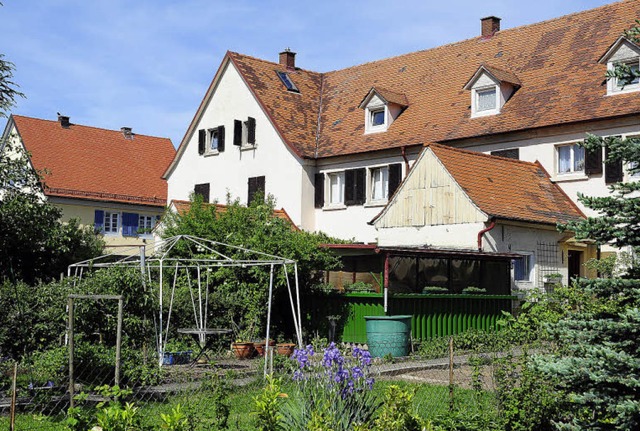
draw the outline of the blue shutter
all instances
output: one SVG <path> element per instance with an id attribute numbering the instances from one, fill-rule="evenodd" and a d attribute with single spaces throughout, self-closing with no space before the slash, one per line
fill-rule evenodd
<path id="1" fill-rule="evenodd" d="M 102 210 L 95 210 L 94 219 L 94 231 L 97 233 L 102 233 L 104 230 L 104 211 Z"/>
<path id="2" fill-rule="evenodd" d="M 134 213 L 122 213 L 122 236 L 137 236 L 137 231 L 139 220 L 138 214 Z"/>

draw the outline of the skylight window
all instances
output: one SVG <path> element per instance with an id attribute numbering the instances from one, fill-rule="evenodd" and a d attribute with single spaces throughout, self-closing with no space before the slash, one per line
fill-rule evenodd
<path id="1" fill-rule="evenodd" d="M 287 89 L 289 91 L 294 92 L 300 92 L 289 76 L 288 73 L 280 71 L 276 71 L 276 73 Z"/>

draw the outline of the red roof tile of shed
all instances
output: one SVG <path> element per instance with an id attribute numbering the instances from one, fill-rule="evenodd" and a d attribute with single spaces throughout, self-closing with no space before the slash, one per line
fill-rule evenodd
<path id="1" fill-rule="evenodd" d="M 584 214 L 560 188 L 560 187 L 551 181 L 548 174 L 540 164 L 493 156 L 436 144 L 428 145 L 454 179 L 463 189 L 480 210 L 492 217 L 515 220 L 529 221 L 547 224 L 565 223 L 569 221 L 584 218 Z"/>
<path id="2" fill-rule="evenodd" d="M 175 155 L 175 149 L 169 139 L 135 134 L 129 139 L 121 132 L 73 124 L 68 128 L 63 128 L 59 122 L 15 115 L 12 117 L 25 148 L 31 153 L 31 160 L 35 169 L 48 171 L 44 178 L 46 195 L 64 197 L 140 204 L 144 205 L 165 206 L 167 197 L 167 183 L 160 177 Z"/>

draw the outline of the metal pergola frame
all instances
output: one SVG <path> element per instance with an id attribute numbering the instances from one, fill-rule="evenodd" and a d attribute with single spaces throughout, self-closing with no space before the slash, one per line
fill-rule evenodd
<path id="1" fill-rule="evenodd" d="M 179 235 L 155 242 L 149 250 L 145 245 L 122 250 L 117 254 L 113 253 L 69 265 L 67 275 L 81 279 L 86 271 L 93 269 L 117 267 L 140 267 L 142 280 L 145 287 L 147 280 L 151 282 L 153 272 L 158 271 L 159 299 L 158 320 L 159 324 L 156 329 L 157 350 L 159 357 L 159 365 L 162 366 L 164 352 L 167 342 L 173 297 L 172 295 L 164 333 L 163 303 L 164 291 L 164 269 L 175 268 L 174 280 L 172 294 L 175 289 L 175 278 L 179 269 L 196 268 L 198 275 L 198 291 L 200 307 L 199 313 L 194 309 L 197 328 L 206 329 L 208 286 L 205 286 L 205 309 L 202 308 L 201 272 L 212 268 L 229 267 L 238 267 L 245 268 L 257 266 L 270 266 L 268 306 L 266 332 L 266 354 L 270 355 L 270 327 L 272 306 L 274 271 L 277 266 L 281 266 L 287 285 L 287 289 L 295 328 L 298 347 L 302 349 L 302 335 L 300 301 L 297 261 L 237 246 L 188 235 Z M 203 256 L 198 258 L 188 258 L 172 257 L 170 253 L 181 241 L 192 243 Z M 228 250 L 245 254 L 247 259 L 234 259 L 224 254 Z M 295 283 L 295 298 L 289 278 L 288 266 L 292 266 Z M 267 361 L 265 361 L 265 373 L 267 366 Z"/>

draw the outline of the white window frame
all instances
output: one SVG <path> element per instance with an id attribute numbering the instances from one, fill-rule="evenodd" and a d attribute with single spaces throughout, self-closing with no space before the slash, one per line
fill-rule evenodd
<path id="1" fill-rule="evenodd" d="M 626 85 L 623 87 L 620 86 L 617 78 L 609 79 L 607 88 L 609 95 L 617 94 L 621 94 L 638 91 L 640 90 L 640 80 L 635 83 Z M 612 61 L 608 62 L 607 67 L 608 70 L 613 71 L 617 65 L 621 64 L 625 64 L 631 67 L 635 66 L 640 69 L 640 55 L 635 57 L 617 61 Z"/>
<path id="2" fill-rule="evenodd" d="M 494 115 L 500 112 L 500 99 L 501 95 L 500 90 L 500 85 L 494 84 L 471 89 L 472 91 L 472 117 L 478 117 L 490 115 Z M 493 90 L 495 93 L 495 104 L 493 108 L 489 109 L 479 110 L 479 100 L 480 94 L 489 90 Z"/>
<path id="3" fill-rule="evenodd" d="M 121 228 L 121 216 L 120 212 L 112 211 L 104 211 L 103 228 L 103 234 L 108 235 L 119 235 Z M 116 223 L 115 229 L 112 229 L 113 221 L 115 215 L 115 225 Z"/>
<path id="4" fill-rule="evenodd" d="M 372 166 L 367 169 L 368 178 L 367 179 L 368 183 L 367 192 L 367 203 L 370 205 L 382 205 L 388 203 L 389 177 L 389 165 L 381 165 L 379 166 Z M 376 199 L 374 196 L 375 191 L 376 173 L 379 171 L 382 176 L 382 197 Z"/>
<path id="5" fill-rule="evenodd" d="M 324 209 L 342 209 L 346 208 L 345 199 L 345 170 L 337 171 L 326 172 L 325 175 L 326 182 L 325 185 L 325 204 Z M 338 183 L 338 188 L 339 198 L 334 203 L 333 199 L 332 180 L 336 179 Z"/>
<path id="6" fill-rule="evenodd" d="M 585 174 L 586 153 L 583 147 L 582 150 L 582 169 L 576 169 L 575 162 L 576 164 L 575 155 L 575 149 L 580 148 L 577 143 L 573 143 L 561 144 L 554 146 L 555 152 L 555 157 L 556 161 L 555 166 L 555 171 L 558 176 L 566 175 Z M 560 148 L 566 148 L 570 148 L 570 159 L 569 164 L 570 170 L 563 172 L 560 171 Z"/>
<path id="7" fill-rule="evenodd" d="M 372 106 L 368 106 L 365 110 L 365 133 L 374 133 L 383 132 L 387 130 L 389 125 L 389 111 L 387 105 L 376 105 Z M 383 112 L 383 116 L 384 120 L 382 124 L 374 125 L 373 121 L 375 114 L 380 113 L 378 112 Z"/>
<path id="8" fill-rule="evenodd" d="M 516 273 L 515 262 L 514 264 L 513 273 L 514 281 L 517 283 L 533 283 L 535 279 L 535 268 L 536 264 L 535 253 L 532 251 L 516 251 L 516 253 L 521 254 L 525 263 L 525 269 L 528 269 L 527 273 L 527 277 L 522 279 L 516 279 Z"/>
<path id="9" fill-rule="evenodd" d="M 218 127 L 214 128 L 207 129 L 206 144 L 207 152 L 210 154 L 217 154 L 219 153 L 217 144 L 215 148 L 212 148 L 214 135 L 217 141 L 219 139 L 218 134 Z"/>
<path id="10" fill-rule="evenodd" d="M 156 222 L 156 217 L 153 215 L 142 214 L 138 214 L 138 235 L 144 237 L 152 236 L 151 231 L 155 226 Z M 141 231 L 148 229 L 148 232 L 141 233 Z"/>

